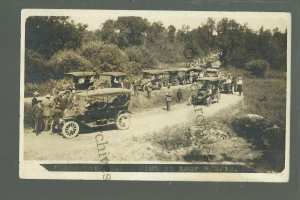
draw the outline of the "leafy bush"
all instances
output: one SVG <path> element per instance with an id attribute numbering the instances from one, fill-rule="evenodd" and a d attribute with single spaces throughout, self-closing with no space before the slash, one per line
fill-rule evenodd
<path id="1" fill-rule="evenodd" d="M 126 49 L 125 48 L 125 52 L 128 56 L 130 62 L 136 63 L 137 68 L 139 68 L 136 70 L 140 71 L 144 68 L 151 68 L 157 65 L 158 64 L 158 60 L 145 48 L 141 46 L 134 46 Z"/>
<path id="2" fill-rule="evenodd" d="M 191 135 L 189 129 L 185 128 L 187 126 L 177 125 L 173 127 L 167 127 L 158 133 L 154 133 L 152 136 L 152 141 L 155 145 L 156 144 L 163 148 L 161 149 L 168 150 L 175 150 L 182 147 L 188 147 L 192 145 L 192 140 L 190 139 Z"/>
<path id="3" fill-rule="evenodd" d="M 270 67 L 270 65 L 267 61 L 263 60 L 253 60 L 251 61 L 247 63 L 246 62 L 245 69 L 251 73 L 251 75 L 257 76 L 259 77 L 263 77 L 265 76 L 267 72 Z"/>
<path id="4" fill-rule="evenodd" d="M 89 67 L 92 65 L 91 64 L 87 59 L 76 52 L 71 50 L 65 50 L 63 51 L 59 51 L 55 54 L 52 57 L 49 61 L 49 66 L 51 69 L 53 78 L 58 79 L 63 78 L 64 74 L 71 71 L 77 71 L 84 70 L 85 67 Z"/>
<path id="5" fill-rule="evenodd" d="M 107 44 L 102 42 L 97 41 L 97 42 L 93 41 L 95 42 L 90 42 L 85 44 L 79 49 L 79 53 L 83 56 L 88 60 L 89 60 L 96 71 L 101 71 L 99 72 L 106 71 L 130 71 L 131 66 L 127 55 L 115 45 L 111 44 Z"/>
<path id="6" fill-rule="evenodd" d="M 41 82 L 50 78 L 51 74 L 52 73 L 48 73 L 47 66 L 48 66 L 47 61 L 42 55 L 35 51 L 31 50 L 26 50 L 25 53 L 25 82 L 31 82 L 29 83 L 36 82 Z"/>

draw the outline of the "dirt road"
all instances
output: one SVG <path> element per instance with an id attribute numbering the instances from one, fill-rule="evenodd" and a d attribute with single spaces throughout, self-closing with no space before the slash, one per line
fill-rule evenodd
<path id="1" fill-rule="evenodd" d="M 171 111 L 167 111 L 162 108 L 154 108 L 153 110 L 141 113 L 132 114 L 131 124 L 130 129 L 121 131 L 112 127 L 102 131 L 81 134 L 77 137 L 72 139 L 66 139 L 58 135 L 50 135 L 50 132 L 43 132 L 41 135 L 37 136 L 30 130 L 25 130 L 24 137 L 24 159 L 33 160 L 40 160 L 89 161 L 99 161 L 98 153 L 95 136 L 102 133 L 103 141 L 107 142 L 105 145 L 105 150 L 111 163 L 116 162 L 124 161 L 128 162 L 133 161 L 158 161 L 155 155 L 157 150 L 147 141 L 141 142 L 140 138 L 161 130 L 167 126 L 171 126 L 192 121 L 195 116 L 194 107 L 184 103 L 171 106 Z M 221 95 L 221 101 L 203 109 L 203 116 L 211 116 L 222 110 L 238 103 L 244 98 L 236 95 Z"/>

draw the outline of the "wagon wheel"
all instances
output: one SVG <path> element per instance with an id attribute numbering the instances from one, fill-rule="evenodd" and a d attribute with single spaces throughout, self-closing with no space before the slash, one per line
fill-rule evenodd
<path id="1" fill-rule="evenodd" d="M 68 138 L 68 139 L 76 137 L 79 133 L 79 126 L 77 122 L 73 121 L 68 121 L 70 122 L 66 122 L 63 126 L 62 129 L 62 133 L 64 137 Z"/>
<path id="2" fill-rule="evenodd" d="M 128 113 L 124 113 L 119 115 L 118 115 L 115 121 L 115 123 L 118 129 L 123 130 L 128 129 L 130 126 L 130 121 L 131 123 L 130 116 Z"/>

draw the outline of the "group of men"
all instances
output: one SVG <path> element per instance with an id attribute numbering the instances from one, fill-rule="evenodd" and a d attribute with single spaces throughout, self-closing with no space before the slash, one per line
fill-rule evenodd
<path id="1" fill-rule="evenodd" d="M 234 92 L 238 92 L 240 96 L 241 96 L 241 95 L 243 91 L 243 86 L 242 88 L 243 80 L 241 76 L 239 77 L 235 77 L 233 76 L 229 73 L 227 77 L 224 75 L 222 76 L 226 78 L 225 83 L 224 91 L 228 94 L 233 94 Z"/>
<path id="2" fill-rule="evenodd" d="M 51 128 L 52 134 L 53 132 L 52 126 L 53 127 L 57 126 L 59 122 L 59 117 L 60 119 L 63 115 L 63 111 L 67 108 L 72 106 L 72 95 L 69 94 L 71 93 L 66 93 L 62 91 L 58 93 L 58 95 L 51 99 L 51 95 L 46 95 L 45 99 L 44 100 L 38 99 L 39 94 L 36 90 L 33 95 L 35 95 L 34 96 L 32 100 L 32 127 L 37 136 L 38 135 L 43 131 L 49 131 Z"/>

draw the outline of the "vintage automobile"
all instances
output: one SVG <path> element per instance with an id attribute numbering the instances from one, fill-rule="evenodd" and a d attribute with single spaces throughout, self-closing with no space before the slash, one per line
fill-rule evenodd
<path id="1" fill-rule="evenodd" d="M 198 79 L 204 77 L 205 69 L 201 67 L 196 67 L 194 68 L 189 68 L 187 73 L 188 75 L 187 83 L 191 84 L 196 83 Z"/>
<path id="2" fill-rule="evenodd" d="M 74 94 L 73 99 L 72 107 L 68 109 L 64 110 L 62 118 L 58 120 L 58 124 L 51 128 L 57 132 L 61 132 L 65 138 L 73 138 L 77 136 L 80 132 L 81 128 L 92 128 L 115 124 L 117 128 L 122 130 L 130 128 L 130 115 L 128 111 L 128 107 L 130 102 L 131 91 L 127 89 L 117 88 L 105 88 L 103 89 L 97 89 L 89 91 Z"/>
<path id="3" fill-rule="evenodd" d="M 168 83 L 168 78 L 166 72 L 163 70 L 156 70 L 152 69 L 154 70 L 143 70 L 142 73 L 142 78 L 139 80 L 138 80 L 136 84 L 137 90 L 143 91 L 147 91 L 147 86 L 151 81 L 151 86 L 152 90 L 160 90 L 162 87 L 167 85 Z"/>
<path id="4" fill-rule="evenodd" d="M 66 73 L 62 84 L 59 86 L 53 89 L 52 92 L 53 95 L 56 95 L 61 91 L 65 93 L 71 93 L 72 91 L 81 92 L 81 91 L 90 89 L 93 87 L 96 73 L 95 72 L 87 71 L 82 71 L 78 72 L 72 72 Z"/>
<path id="5" fill-rule="evenodd" d="M 169 77 L 169 81 L 168 79 L 169 84 L 174 85 L 179 85 L 179 84 L 183 85 L 187 84 L 188 80 L 189 72 L 189 68 L 171 68 L 173 69 L 168 69 L 164 70 L 168 73 Z"/>
<path id="6" fill-rule="evenodd" d="M 202 87 L 197 91 L 197 94 L 193 94 L 190 98 L 191 104 L 196 105 L 209 105 L 213 103 L 214 102 L 219 102 L 220 100 L 220 91 L 221 85 L 223 81 L 223 78 L 219 77 L 203 77 L 205 78 L 201 78 L 198 80 L 203 82 L 203 83 Z"/>
<path id="7" fill-rule="evenodd" d="M 205 77 L 219 77 L 220 75 L 220 73 L 219 69 L 215 68 L 207 68 L 205 71 Z"/>
<path id="8" fill-rule="evenodd" d="M 102 82 L 101 87 L 102 88 L 112 87 L 113 88 L 129 88 L 127 79 L 127 75 L 125 73 L 121 72 L 104 72 L 100 74 L 100 78 Z"/>

